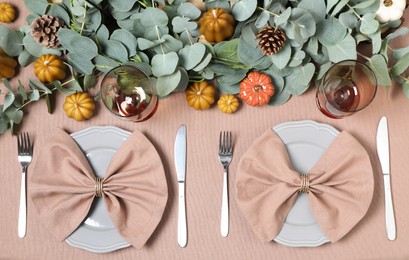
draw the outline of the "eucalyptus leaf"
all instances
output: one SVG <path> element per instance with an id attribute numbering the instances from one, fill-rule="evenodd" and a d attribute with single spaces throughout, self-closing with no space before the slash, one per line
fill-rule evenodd
<path id="1" fill-rule="evenodd" d="M 107 41 L 101 42 L 102 47 L 103 49 L 103 53 L 104 53 L 109 57 L 117 61 L 122 62 L 127 62 L 128 60 L 128 52 L 126 48 L 121 42 L 114 40 L 109 40 Z"/>
<path id="2" fill-rule="evenodd" d="M 67 54 L 69 64 L 74 67 L 77 71 L 83 74 L 88 75 L 92 74 L 95 67 L 91 60 L 86 59 L 82 56 L 76 53 L 68 53 L 68 56 Z"/>
<path id="3" fill-rule="evenodd" d="M 351 7 L 354 9 L 364 9 L 369 7 L 375 3 L 375 1 L 378 1 L 376 0 L 365 0 L 367 1 L 360 2 L 357 4 Z"/>
<path id="4" fill-rule="evenodd" d="M 354 39 L 351 35 L 347 35 L 343 40 L 338 43 L 334 45 L 330 46 L 327 47 L 329 58 L 332 62 L 338 62 L 343 60 L 352 59 L 357 59 L 356 43 Z"/>
<path id="5" fill-rule="evenodd" d="M 204 1 L 205 3 L 205 9 L 207 10 L 211 8 L 222 8 L 230 12 L 231 7 L 230 2 L 231 1 L 225 0 L 216 0 L 212 1 Z"/>
<path id="6" fill-rule="evenodd" d="M 25 49 L 19 54 L 18 59 L 19 64 L 23 67 L 25 67 L 29 65 L 34 62 L 37 58 L 32 55 Z"/>
<path id="7" fill-rule="evenodd" d="M 109 0 L 109 3 L 113 8 L 122 12 L 126 12 L 132 9 L 132 8 L 137 1 L 138 0 Z"/>
<path id="8" fill-rule="evenodd" d="M 292 7 L 289 7 L 277 17 L 275 18 L 275 22 L 277 26 L 281 25 L 282 24 L 287 23 L 289 18 L 290 18 L 292 9 L 290 8 Z"/>
<path id="9" fill-rule="evenodd" d="M 300 36 L 304 43 L 310 37 L 314 35 L 316 31 L 316 23 L 313 17 L 310 12 L 304 9 L 300 8 L 294 8 L 288 23 L 282 26 L 285 31 L 287 36 L 291 39 L 297 39 L 298 36 Z"/>
<path id="10" fill-rule="evenodd" d="M 159 97 L 164 97 L 168 95 L 176 89 L 179 85 L 182 79 L 182 74 L 180 70 L 176 70 L 173 74 L 165 76 L 159 77 L 156 82 L 156 87 L 157 93 Z"/>
<path id="11" fill-rule="evenodd" d="M 283 49 L 271 57 L 271 59 L 273 63 L 277 68 L 282 69 L 287 65 L 290 60 L 292 51 L 291 50 L 291 46 L 287 44 L 288 45 L 285 45 Z"/>
<path id="12" fill-rule="evenodd" d="M 405 80 L 402 84 L 401 82 L 403 88 L 403 92 L 406 97 L 409 98 L 409 82 Z"/>
<path id="13" fill-rule="evenodd" d="M 70 16 L 68 13 L 61 5 L 57 4 L 52 4 L 47 13 L 47 14 L 51 15 L 55 17 L 57 17 L 61 20 L 63 20 L 66 25 L 69 25 L 70 23 Z"/>
<path id="14" fill-rule="evenodd" d="M 36 101 L 40 99 L 40 94 L 38 90 L 36 89 L 33 89 L 28 98 L 30 99 L 28 100 L 35 101 Z"/>
<path id="15" fill-rule="evenodd" d="M 15 99 L 15 96 L 13 92 L 9 92 L 5 95 L 4 99 L 3 108 L 3 112 L 7 110 L 7 108 L 9 108 L 13 103 Z"/>
<path id="16" fill-rule="evenodd" d="M 23 41 L 24 35 L 21 31 L 17 30 L 13 30 L 8 33 L 6 39 L 3 43 L 2 46 L 4 51 L 10 56 L 15 57 L 13 56 L 18 56 L 23 50 Z"/>
<path id="17" fill-rule="evenodd" d="M 108 57 L 100 55 L 97 55 L 93 60 L 93 61 L 95 64 L 95 68 L 100 71 L 104 73 L 107 73 L 112 69 L 120 65 L 119 64 L 119 63 L 112 59 Z"/>
<path id="18" fill-rule="evenodd" d="M 173 92 L 178 92 L 185 91 L 188 86 L 189 82 L 189 76 L 187 72 L 184 68 L 180 67 L 176 68 L 181 72 L 181 77 L 180 81 L 178 85 Z"/>
<path id="19" fill-rule="evenodd" d="M 153 75 L 159 78 L 159 77 L 172 74 L 174 73 L 178 64 L 179 60 L 179 58 L 176 52 L 169 52 L 171 53 L 163 54 L 156 54 L 153 58 L 151 63 L 152 67 L 152 71 Z"/>
<path id="20" fill-rule="evenodd" d="M 382 42 L 381 33 L 382 32 L 378 31 L 377 32 L 368 36 L 371 38 L 372 48 L 372 54 L 380 53 L 378 52 L 381 50 Z"/>
<path id="21" fill-rule="evenodd" d="M 333 17 L 330 17 L 326 19 L 317 24 L 317 36 L 320 43 L 326 46 L 332 46 L 336 44 L 345 38 L 347 31 L 346 27 L 342 26 L 339 20 Z"/>
<path id="22" fill-rule="evenodd" d="M 335 16 L 336 15 L 348 4 L 349 0 L 340 0 L 335 6 L 335 7 L 331 13 L 332 16 Z"/>
<path id="23" fill-rule="evenodd" d="M 52 94 L 51 90 L 48 88 L 42 83 L 35 80 L 30 79 L 29 82 L 30 88 L 33 90 L 40 90 L 46 94 Z"/>
<path id="24" fill-rule="evenodd" d="M 216 77 L 217 82 L 221 85 L 225 86 L 238 84 L 239 83 L 245 78 L 247 74 L 247 70 L 236 70 L 235 73 L 219 76 Z M 237 94 L 235 93 L 227 93 L 230 94 Z"/>
<path id="25" fill-rule="evenodd" d="M 0 25 L 0 47 L 2 47 L 5 42 L 10 31 L 7 27 Z"/>
<path id="26" fill-rule="evenodd" d="M 316 79 L 318 80 L 322 79 L 327 71 L 331 68 L 332 64 L 331 62 L 327 62 L 329 63 L 322 64 L 319 68 Z"/>
<path id="27" fill-rule="evenodd" d="M 165 35 L 160 39 L 161 44 L 153 48 L 156 53 L 160 53 L 165 52 L 163 53 L 173 52 L 177 52 L 181 49 L 183 48 L 183 43 L 179 40 L 170 35 Z"/>
<path id="28" fill-rule="evenodd" d="M 325 0 L 302 0 L 297 7 L 297 8 L 301 8 L 306 10 L 309 11 L 314 18 L 317 23 L 322 21 L 325 19 L 326 13 L 326 9 Z"/>
<path id="29" fill-rule="evenodd" d="M 327 14 L 329 14 L 331 10 L 339 1 L 340 0 L 327 0 L 326 11 Z"/>
<path id="30" fill-rule="evenodd" d="M 6 78 L 2 78 L 2 81 L 5 87 L 11 92 L 13 92 L 13 89 L 10 83 Z M 1 88 L 0 90 L 1 92 Z"/>
<path id="31" fill-rule="evenodd" d="M 183 3 L 179 6 L 177 10 L 177 14 L 183 17 L 186 17 L 192 19 L 190 20 L 195 20 L 200 17 L 201 13 L 200 9 L 191 3 L 187 2 L 188 3 Z"/>
<path id="32" fill-rule="evenodd" d="M 196 22 L 192 22 L 191 23 L 190 18 L 184 17 L 180 17 L 178 16 L 174 18 L 173 17 L 172 24 L 174 32 L 179 33 L 186 31 L 192 31 L 196 29 L 197 28 L 197 24 Z"/>
<path id="33" fill-rule="evenodd" d="M 217 84 L 217 88 L 218 88 L 220 92 L 227 94 L 231 94 L 234 95 L 239 93 L 240 89 L 240 85 L 238 83 L 236 84 L 230 85 L 232 84 L 223 85 L 225 84 L 221 83 L 217 80 L 216 79 Z"/>
<path id="34" fill-rule="evenodd" d="M 41 15 L 45 14 L 48 8 L 49 4 L 47 0 L 25 0 L 25 6 L 32 12 L 36 14 Z"/>
<path id="35" fill-rule="evenodd" d="M 382 55 L 378 54 L 374 55 L 373 55 L 367 63 L 373 71 L 375 73 L 378 84 L 386 87 L 391 86 L 392 82 L 389 74 L 387 64 L 385 59 Z"/>
<path id="36" fill-rule="evenodd" d="M 306 56 L 305 52 L 300 49 L 296 49 L 293 53 L 289 63 L 288 62 L 288 66 L 292 67 L 296 67 L 302 64 L 303 61 Z"/>
<path id="37" fill-rule="evenodd" d="M 223 61 L 234 62 L 238 63 L 240 61 L 238 57 L 238 49 L 239 39 L 232 39 L 234 40 L 226 41 L 222 42 L 215 45 L 214 48 L 216 56 L 218 59 L 222 59 Z"/>
<path id="38" fill-rule="evenodd" d="M 390 71 L 391 74 L 394 75 L 399 75 L 406 71 L 408 69 L 409 65 L 409 53 L 403 56 L 398 60 L 397 61 L 392 67 Z"/>
<path id="39" fill-rule="evenodd" d="M 43 47 L 37 44 L 31 35 L 27 34 L 23 39 L 23 43 L 24 47 L 32 56 L 39 57 L 42 55 L 47 54 L 53 54 L 59 56 L 61 56 L 62 52 L 58 49 L 51 49 Z"/>
<path id="40" fill-rule="evenodd" d="M 86 91 L 87 91 L 95 86 L 97 82 L 97 79 L 95 75 L 93 74 L 89 74 L 91 75 L 85 75 L 83 81 L 83 90 Z"/>
<path id="41" fill-rule="evenodd" d="M 238 45 L 238 57 L 241 62 L 246 65 L 251 66 L 255 66 L 261 63 L 262 61 L 261 59 L 265 56 L 257 46 L 254 47 L 250 45 L 241 37 L 240 37 Z"/>
<path id="42" fill-rule="evenodd" d="M 308 63 L 304 65 L 297 67 L 293 72 L 293 73 L 286 77 L 286 86 L 285 91 L 286 91 L 291 94 L 296 95 L 300 95 L 305 92 L 308 88 L 311 80 L 314 75 L 315 71 L 315 67 L 312 63 Z"/>
<path id="43" fill-rule="evenodd" d="M 339 20 L 340 24 L 341 24 L 346 27 L 350 29 L 354 29 L 357 26 L 358 22 L 358 18 L 352 13 L 341 13 L 339 16 Z"/>
<path id="44" fill-rule="evenodd" d="M 167 26 L 168 22 L 168 18 L 165 12 L 161 10 L 156 8 L 148 7 L 142 12 L 140 17 L 141 21 L 141 22 L 145 27 L 149 27 L 153 26 L 156 27 L 160 27 Z"/>
<path id="45" fill-rule="evenodd" d="M 370 34 L 374 33 L 378 30 L 379 26 L 379 22 L 375 19 L 376 15 L 377 14 L 369 13 L 367 14 L 365 14 L 361 19 L 360 31 L 365 34 Z"/>
<path id="46" fill-rule="evenodd" d="M 209 52 L 197 66 L 192 69 L 197 72 L 201 71 L 206 68 L 206 67 L 210 62 L 212 59 L 212 54 L 210 53 Z"/>
<path id="47" fill-rule="evenodd" d="M 161 45 L 165 40 L 164 39 L 153 41 L 148 40 L 143 38 L 138 38 L 137 41 L 138 45 L 140 50 L 145 50 L 150 49 L 157 46 Z"/>
<path id="48" fill-rule="evenodd" d="M 90 60 L 98 55 L 98 48 L 95 42 L 88 37 L 82 36 L 78 33 L 69 29 L 64 28 L 60 28 L 58 33 L 58 37 L 61 44 L 71 53 L 75 53 L 77 57 L 81 57 L 85 60 Z"/>
<path id="49" fill-rule="evenodd" d="M 142 62 L 129 62 L 124 64 L 125 65 L 129 65 L 133 66 L 137 68 L 143 72 L 148 76 L 151 76 L 152 74 L 152 69 L 150 65 L 146 63 Z"/>
<path id="50" fill-rule="evenodd" d="M 260 15 L 257 19 L 255 23 L 255 25 L 257 28 L 261 28 L 265 26 L 266 25 L 270 18 L 270 14 L 267 10 L 263 10 Z"/>
<path id="51" fill-rule="evenodd" d="M 17 109 L 13 107 L 11 107 L 5 112 L 7 116 L 10 120 L 10 123 L 13 124 L 13 123 L 17 124 L 21 123 L 22 119 L 24 114 L 23 111 Z M 11 126 L 10 130 L 12 131 L 13 127 Z"/>
<path id="52" fill-rule="evenodd" d="M 409 46 L 406 47 L 398 48 L 392 50 L 392 55 L 393 59 L 398 60 L 408 53 L 409 53 Z"/>
<path id="53" fill-rule="evenodd" d="M 115 40 L 122 43 L 126 48 L 128 52 L 129 56 L 134 56 L 136 53 L 137 44 L 137 40 L 135 36 L 128 31 L 123 29 L 117 29 L 111 34 L 110 39 L 111 40 Z"/>
<path id="54" fill-rule="evenodd" d="M 18 93 L 21 97 L 23 102 L 27 100 L 28 98 L 27 93 L 24 87 L 20 81 L 19 79 Z"/>
<path id="55" fill-rule="evenodd" d="M 186 46 L 178 52 L 180 60 L 180 64 L 187 70 L 191 70 L 199 64 L 203 58 L 205 54 L 206 49 L 205 45 L 204 45 L 200 43 L 197 43 L 193 45 L 188 45 Z"/>
<path id="56" fill-rule="evenodd" d="M 234 5 L 232 9 L 232 13 L 236 21 L 244 21 L 251 17 L 255 11 L 257 7 L 257 0 L 240 0 Z"/>

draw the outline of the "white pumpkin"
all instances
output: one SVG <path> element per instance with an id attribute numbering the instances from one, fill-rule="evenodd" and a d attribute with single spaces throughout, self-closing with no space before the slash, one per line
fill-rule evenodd
<path id="1" fill-rule="evenodd" d="M 376 13 L 376 17 L 378 21 L 385 23 L 391 21 L 397 20 L 401 18 L 403 16 L 403 12 L 405 9 L 406 4 L 406 0 L 380 0 L 380 6 Z"/>

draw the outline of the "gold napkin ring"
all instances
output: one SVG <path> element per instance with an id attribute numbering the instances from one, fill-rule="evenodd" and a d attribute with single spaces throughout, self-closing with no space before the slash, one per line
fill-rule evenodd
<path id="1" fill-rule="evenodd" d="M 95 180 L 95 196 L 100 197 L 102 196 L 103 188 L 103 178 L 96 177 Z"/>
<path id="2" fill-rule="evenodd" d="M 309 175 L 307 174 L 301 174 L 300 177 L 301 182 L 300 184 L 300 188 L 298 190 L 299 193 L 309 193 L 309 186 L 310 188 L 309 179 Z"/>

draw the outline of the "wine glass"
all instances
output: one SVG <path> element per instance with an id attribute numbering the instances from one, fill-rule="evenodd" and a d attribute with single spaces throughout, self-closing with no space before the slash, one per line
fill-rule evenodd
<path id="1" fill-rule="evenodd" d="M 122 65 L 113 69 L 106 74 L 101 82 L 101 95 L 103 103 L 108 110 L 117 117 L 121 119 L 137 122 L 145 121 L 149 118 L 156 112 L 158 104 L 158 99 L 155 87 L 152 81 L 144 72 L 132 65 Z"/>
<path id="2" fill-rule="evenodd" d="M 321 112 L 325 115 L 332 118 L 342 118 L 361 110 L 368 106 L 374 98 L 377 90 L 377 79 L 372 69 L 362 62 L 355 60 L 346 60 L 335 64 L 325 73 L 319 86 L 316 93 L 316 103 Z"/>

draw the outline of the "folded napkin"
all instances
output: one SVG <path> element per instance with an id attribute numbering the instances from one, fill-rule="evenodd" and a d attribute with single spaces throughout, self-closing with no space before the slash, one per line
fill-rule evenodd
<path id="1" fill-rule="evenodd" d="M 236 181 L 238 203 L 244 215 L 254 232 L 261 241 L 268 242 L 274 239 L 278 234 L 295 202 L 298 192 L 306 192 L 314 217 L 330 241 L 335 242 L 339 240 L 353 228 L 367 212 L 372 199 L 374 185 L 372 168 L 368 154 L 358 141 L 346 132 L 342 132 L 331 144 L 320 159 L 307 174 L 300 174 L 292 169 L 290 160 L 285 145 L 272 129 L 260 136 L 243 156 L 239 164 Z"/>
<path id="2" fill-rule="evenodd" d="M 81 224 L 89 211 L 93 200 L 95 196 L 102 196 L 105 202 L 106 208 L 111 219 L 117 230 L 124 239 L 135 247 L 140 248 L 146 243 L 160 221 L 167 202 L 168 193 L 166 180 L 161 160 L 154 147 L 142 133 L 135 131 L 122 145 L 112 159 L 108 167 L 104 179 L 96 178 L 91 167 L 84 154 L 75 141 L 66 133 L 58 128 L 36 154 L 31 176 L 30 195 L 36 211 L 39 217 L 59 240 L 63 241 Z"/>

